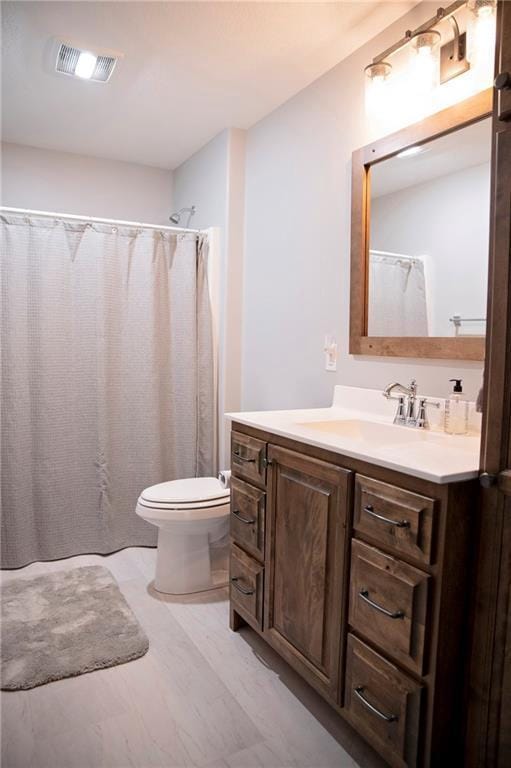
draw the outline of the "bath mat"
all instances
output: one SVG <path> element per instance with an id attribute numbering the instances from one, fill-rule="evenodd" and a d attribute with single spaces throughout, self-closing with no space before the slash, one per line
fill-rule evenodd
<path id="1" fill-rule="evenodd" d="M 1 591 L 1 656 L 2 660 L 1 685 L 3 690 L 29 689 L 49 682 L 124 663 L 144 655 L 148 649 L 148 640 L 109 570 L 100 566 L 88 566 L 31 577 L 15 579 L 5 584 Z"/>

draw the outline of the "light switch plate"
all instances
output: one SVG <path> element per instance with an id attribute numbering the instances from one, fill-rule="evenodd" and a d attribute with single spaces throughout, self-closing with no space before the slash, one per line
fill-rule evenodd
<path id="1" fill-rule="evenodd" d="M 337 343 L 335 339 L 332 335 L 328 334 L 325 337 L 324 347 L 325 357 L 325 371 L 337 371 Z"/>

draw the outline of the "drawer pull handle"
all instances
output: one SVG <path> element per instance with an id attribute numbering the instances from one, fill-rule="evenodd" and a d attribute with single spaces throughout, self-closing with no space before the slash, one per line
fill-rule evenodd
<path id="1" fill-rule="evenodd" d="M 240 514 L 238 510 L 237 510 L 232 509 L 232 514 L 241 522 L 248 525 L 253 525 L 257 522 L 256 521 L 255 519 L 249 519 L 245 518 Z"/>
<path id="2" fill-rule="evenodd" d="M 394 722 L 398 720 L 398 716 L 393 714 L 388 716 L 368 701 L 366 697 L 363 695 L 364 691 L 364 686 L 358 686 L 354 688 L 354 692 L 358 698 L 363 704 L 369 710 L 380 718 L 389 723 Z"/>
<path id="3" fill-rule="evenodd" d="M 393 526 L 398 527 L 409 527 L 410 523 L 406 520 L 397 521 L 386 517 L 382 515 L 375 512 L 372 505 L 367 505 L 363 508 L 365 512 L 381 521 Z"/>
<path id="4" fill-rule="evenodd" d="M 239 582 L 239 578 L 237 577 L 232 577 L 230 580 L 235 589 L 244 595 L 245 595 L 249 596 L 254 594 L 255 590 L 248 590 L 242 587 Z"/>
<path id="5" fill-rule="evenodd" d="M 254 458 L 249 458 L 242 456 L 239 452 L 235 451 L 233 452 L 234 456 L 241 461 L 247 463 L 255 463 L 256 459 Z"/>
<path id="6" fill-rule="evenodd" d="M 393 619 L 401 619 L 405 616 L 404 612 L 400 610 L 392 612 L 370 599 L 368 590 L 364 589 L 359 592 L 359 596 L 367 603 L 372 607 L 379 611 L 385 615 Z"/>

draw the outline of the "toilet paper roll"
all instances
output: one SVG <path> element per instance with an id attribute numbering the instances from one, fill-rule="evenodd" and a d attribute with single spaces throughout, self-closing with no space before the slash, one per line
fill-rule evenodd
<path id="1" fill-rule="evenodd" d="M 230 488 L 231 478 L 231 471 L 229 470 L 225 470 L 219 472 L 218 478 L 222 487 L 226 489 Z"/>

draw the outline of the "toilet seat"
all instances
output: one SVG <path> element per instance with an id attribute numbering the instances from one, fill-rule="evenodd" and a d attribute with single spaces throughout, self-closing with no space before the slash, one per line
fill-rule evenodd
<path id="1" fill-rule="evenodd" d="M 136 509 L 137 514 L 150 522 L 171 522 L 204 521 L 226 517 L 229 515 L 230 509 L 229 501 L 222 504 L 217 504 L 213 506 L 205 507 L 174 508 L 168 507 L 146 506 L 139 500 Z"/>
<path id="2" fill-rule="evenodd" d="M 218 479 L 211 477 L 203 478 L 189 478 L 161 483 L 150 487 L 143 490 L 139 501 L 143 506 L 166 509 L 196 509 L 222 505 L 229 502 L 230 490 L 222 487 Z"/>
<path id="3" fill-rule="evenodd" d="M 138 499 L 137 512 L 143 517 L 150 521 L 192 521 L 209 520 L 213 518 L 221 518 L 229 514 L 230 490 L 222 487 L 217 478 L 208 477 L 206 478 L 191 478 L 161 483 L 150 487 L 144 490 Z"/>
<path id="4" fill-rule="evenodd" d="M 178 504 L 174 502 L 167 503 L 163 502 L 156 503 L 148 502 L 141 497 L 138 500 L 140 505 L 150 509 L 163 509 L 180 511 L 205 509 L 222 506 L 229 503 L 229 497 L 211 501 L 209 502 L 202 502 L 187 504 Z"/>

